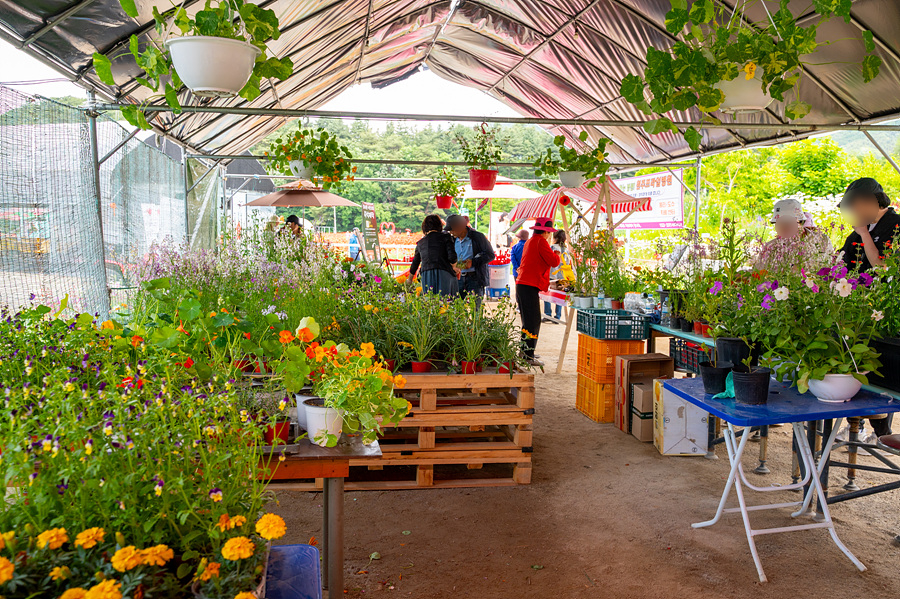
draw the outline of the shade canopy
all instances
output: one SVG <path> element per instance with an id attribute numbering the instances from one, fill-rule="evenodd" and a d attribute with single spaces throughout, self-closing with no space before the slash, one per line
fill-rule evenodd
<path id="1" fill-rule="evenodd" d="M 642 122 L 646 117 L 619 95 L 619 82 L 625 74 L 642 72 L 647 48 L 670 49 L 676 40 L 665 28 L 666 0 L 445 0 L 255 0 L 278 15 L 282 35 L 268 46 L 276 56 L 292 58 L 296 69 L 287 81 L 263 81 L 261 95 L 252 101 L 235 98 L 212 101 L 214 107 L 316 109 L 356 83 L 367 82 L 379 88 L 406 78 L 424 66 L 445 79 L 481 90 L 528 117 Z M 136 33 L 141 47 L 161 41 L 152 23 L 152 9 L 167 10 L 169 0 L 135 0 L 140 17 L 130 19 L 115 0 L 0 0 L 0 36 L 108 99 L 160 103 L 159 97 L 134 81 L 142 72 L 127 53 L 129 36 Z M 798 88 L 798 96 L 813 106 L 803 123 L 860 124 L 900 116 L 900 3 L 895 0 L 854 0 L 849 20 L 833 19 L 818 29 L 819 40 L 834 40 L 807 60 L 806 74 Z M 235 154 L 248 148 L 285 123 L 284 118 L 186 112 L 179 115 L 164 112 L 153 120 L 158 129 L 203 152 Z M 577 133 L 584 127 L 592 143 L 602 136 L 611 138 L 610 159 L 614 162 L 653 162 L 693 155 L 682 138 L 669 132 L 651 136 L 639 127 L 588 127 L 564 125 L 551 129 L 577 143 Z M 783 130 L 704 129 L 701 150 L 707 153 L 763 142 L 787 141 L 812 133 Z M 876 53 L 884 62 L 879 77 L 864 84 L 858 63 L 863 57 L 863 29 L 872 30 Z M 775 103 L 766 111 L 736 116 L 717 114 L 725 122 L 785 124 L 783 103 Z M 95 50 L 112 58 L 116 88 L 101 83 L 91 67 Z M 774 0 L 749 3 L 738 14 L 750 21 L 763 21 L 779 4 Z M 789 8 L 804 24 L 816 18 L 809 0 L 790 0 Z M 671 112 L 674 121 L 699 121 L 698 111 Z M 193 15 L 205 4 L 200 0 L 180 2 Z M 184 105 L 202 103 L 185 90 L 179 99 Z M 714 0 L 729 9 L 742 0 Z"/>
<path id="2" fill-rule="evenodd" d="M 520 223 L 525 220 L 540 218 L 553 218 L 562 196 L 575 197 L 591 204 L 586 213 L 596 208 L 599 201 L 601 212 L 606 213 L 605 198 L 601 198 L 603 186 L 601 182 L 594 178 L 594 187 L 588 187 L 590 180 L 580 187 L 574 189 L 556 188 L 544 195 L 534 199 L 525 201 L 517 205 L 510 214 L 510 223 Z M 612 179 L 607 178 L 611 206 L 613 214 L 650 210 L 651 198 L 635 198 L 621 191 Z"/>
<path id="3" fill-rule="evenodd" d="M 359 204 L 332 193 L 322 190 L 280 190 L 266 195 L 249 202 L 244 206 L 261 207 L 338 207 L 342 206 L 359 207 Z"/>

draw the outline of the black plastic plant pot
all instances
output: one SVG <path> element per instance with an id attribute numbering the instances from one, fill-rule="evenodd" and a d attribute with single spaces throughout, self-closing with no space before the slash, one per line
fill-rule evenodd
<path id="1" fill-rule="evenodd" d="M 680 321 L 680 328 L 682 332 L 690 333 L 693 332 L 693 322 L 687 319 L 682 318 Z"/>
<path id="2" fill-rule="evenodd" d="M 873 349 L 881 354 L 879 358 L 883 366 L 878 369 L 880 374 L 871 373 L 867 375 L 871 384 L 883 387 L 893 391 L 900 391 L 900 338 L 885 338 L 881 339 L 870 339 L 869 344 Z"/>
<path id="3" fill-rule="evenodd" d="M 706 394 L 717 394 L 725 391 L 728 373 L 732 371 L 733 363 L 719 360 L 715 367 L 709 361 L 699 362 L 699 369 Z"/>
<path id="4" fill-rule="evenodd" d="M 761 405 L 767 403 L 769 387 L 772 371 L 768 368 L 753 368 L 750 372 L 735 370 L 733 372 L 733 379 L 735 398 L 735 402 L 739 404 L 752 405 Z"/>
<path id="5" fill-rule="evenodd" d="M 758 352 L 754 351 L 743 339 L 735 338 L 721 337 L 716 340 L 716 349 L 718 358 L 736 365 L 740 366 L 744 365 L 748 357 L 752 358 L 750 364 L 752 366 L 758 365 Z"/>

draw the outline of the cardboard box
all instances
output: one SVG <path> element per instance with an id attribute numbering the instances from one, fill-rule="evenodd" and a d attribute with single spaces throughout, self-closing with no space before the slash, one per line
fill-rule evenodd
<path id="1" fill-rule="evenodd" d="M 654 445 L 662 455 L 704 456 L 707 452 L 709 414 L 664 388 L 664 380 L 654 381 L 653 436 Z"/>
<path id="2" fill-rule="evenodd" d="M 632 415 L 632 435 L 642 442 L 652 442 L 654 439 L 654 428 L 653 413 L 641 413 L 633 410 Z"/>
<path id="3" fill-rule="evenodd" d="M 631 404 L 631 416 L 630 431 L 632 435 L 642 442 L 653 442 L 653 380 L 632 383 Z"/>
<path id="4" fill-rule="evenodd" d="M 648 381 L 659 378 L 672 378 L 674 374 L 674 361 L 671 357 L 664 354 L 648 354 L 622 355 L 616 358 L 616 392 L 614 420 L 617 427 L 624 432 L 628 432 L 631 424 L 631 387 L 632 383 Z"/>

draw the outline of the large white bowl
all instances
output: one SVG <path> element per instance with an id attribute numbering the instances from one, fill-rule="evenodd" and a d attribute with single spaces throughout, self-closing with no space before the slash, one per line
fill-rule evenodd
<path id="1" fill-rule="evenodd" d="M 736 78 L 730 81 L 721 81 L 714 84 L 714 88 L 722 91 L 725 95 L 725 99 L 720 106 L 720 110 L 727 112 L 761 111 L 768 107 L 774 100 L 762 89 L 762 83 L 760 78 L 764 72 L 758 68 L 754 78 L 747 80 L 743 72 L 740 72 Z"/>
<path id="2" fill-rule="evenodd" d="M 809 389 L 820 401 L 832 403 L 842 403 L 850 400 L 858 393 L 863 384 L 851 375 L 847 374 L 827 374 L 823 380 L 816 380 L 810 379 L 808 382 Z"/>
<path id="3" fill-rule="evenodd" d="M 247 83 L 251 75 L 256 59 L 262 52 L 256 47 L 243 41 L 210 36 L 185 36 L 171 39 L 166 42 L 176 71 L 184 84 L 196 95 L 202 97 L 230 97 L 236 95 Z"/>

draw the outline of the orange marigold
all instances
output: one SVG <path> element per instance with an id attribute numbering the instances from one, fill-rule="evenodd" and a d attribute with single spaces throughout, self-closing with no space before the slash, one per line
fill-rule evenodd
<path id="1" fill-rule="evenodd" d="M 94 527 L 83 531 L 77 535 L 74 543 L 76 547 L 82 547 L 86 549 L 92 548 L 104 540 L 105 532 L 102 528 Z"/>
<path id="2" fill-rule="evenodd" d="M 52 550 L 58 549 L 60 547 L 69 540 L 65 528 L 53 528 L 39 534 L 37 538 L 37 546 L 42 549 L 48 547 Z"/>
<path id="3" fill-rule="evenodd" d="M 275 514 L 267 513 L 258 520 L 255 527 L 258 534 L 265 539 L 270 540 L 281 538 L 286 532 L 286 525 L 283 518 Z"/>
<path id="4" fill-rule="evenodd" d="M 143 560 L 142 552 L 134 546 L 126 546 L 116 552 L 112 557 L 111 562 L 114 568 L 120 572 L 125 572 L 141 565 Z"/>
<path id="5" fill-rule="evenodd" d="M 253 542 L 248 538 L 244 536 L 240 536 L 229 539 L 224 545 L 221 552 L 223 557 L 231 561 L 235 561 L 248 558 L 254 554 L 255 546 Z"/>

